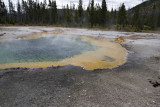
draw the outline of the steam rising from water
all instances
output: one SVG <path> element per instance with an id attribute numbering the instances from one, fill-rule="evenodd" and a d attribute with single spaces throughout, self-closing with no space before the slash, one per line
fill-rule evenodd
<path id="1" fill-rule="evenodd" d="M 80 54 L 86 51 L 91 51 L 96 49 L 96 46 L 94 46 L 83 40 L 82 39 L 70 36 L 55 36 L 53 37 L 43 38 L 27 40 L 19 40 L 7 42 L 0 42 L 0 64 L 15 63 L 30 62 L 34 62 L 53 61 L 58 61 L 67 58 L 69 58 L 75 55 Z"/>

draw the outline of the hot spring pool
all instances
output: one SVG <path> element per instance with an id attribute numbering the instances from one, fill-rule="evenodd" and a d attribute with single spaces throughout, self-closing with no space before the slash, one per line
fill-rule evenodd
<path id="1" fill-rule="evenodd" d="M 11 41 L 5 42 L 7 41 L 1 41 L 0 44 L 0 69 L 11 68 L 20 67 L 39 68 L 53 66 L 61 66 L 68 65 L 68 64 L 76 66 L 80 66 L 88 70 L 98 69 L 111 68 L 115 67 L 122 64 L 126 61 L 127 51 L 120 45 L 116 43 L 108 42 L 105 40 L 97 40 L 91 37 L 71 36 L 62 36 L 58 35 L 58 36 L 53 35 L 55 36 L 46 37 L 42 37 L 26 40 L 17 40 Z"/>
<path id="2" fill-rule="evenodd" d="M 96 46 L 91 45 L 90 43 L 86 42 L 79 38 L 68 36 L 67 37 L 63 36 L 53 36 L 55 37 L 50 37 L 27 40 L 19 40 L 7 42 L 0 42 L 0 64 L 16 63 L 31 62 L 38 62 L 53 61 L 57 61 L 68 58 L 72 57 L 75 55 L 80 54 L 86 51 L 91 51 L 96 49 Z"/>

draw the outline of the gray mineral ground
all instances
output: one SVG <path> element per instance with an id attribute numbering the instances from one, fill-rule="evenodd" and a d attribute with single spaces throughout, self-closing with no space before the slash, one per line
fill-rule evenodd
<path id="1" fill-rule="evenodd" d="M 20 37 L 29 35 L 43 30 L 52 31 L 63 31 L 62 35 L 63 34 L 77 35 L 82 33 L 83 31 L 84 35 L 82 36 L 90 36 L 97 37 L 101 33 L 102 38 L 114 39 L 121 36 L 125 36 L 125 43 L 121 44 L 124 48 L 128 50 L 129 52 L 126 63 L 118 67 L 111 69 L 96 70 L 88 71 L 80 67 L 76 66 L 69 65 L 63 66 L 43 68 L 34 69 L 30 68 L 15 68 L 0 70 L 0 107 L 160 107 L 160 34 L 156 33 L 130 33 L 124 32 L 106 31 L 94 30 L 82 29 L 62 28 L 26 27 L 20 28 L 22 27 L 8 27 L 7 30 L 1 30 L 2 34 L 5 33 L 0 39 L 6 40 L 7 38 L 15 40 Z M 111 57 L 106 57 L 105 59 L 114 61 Z M 137 39 L 131 37 L 137 34 Z M 14 32 L 15 35 L 9 36 Z M 27 34 L 23 33 L 28 30 Z M 9 30 L 8 29 L 13 29 L 16 31 Z M 5 27 L 2 29 L 6 29 Z"/>

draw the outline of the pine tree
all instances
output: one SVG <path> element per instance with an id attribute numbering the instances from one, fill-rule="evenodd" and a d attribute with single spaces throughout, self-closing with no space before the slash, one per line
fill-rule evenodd
<path id="1" fill-rule="evenodd" d="M 3 0 L 0 0 L 0 23 L 8 23 L 12 24 L 16 23 L 33 24 L 56 24 L 56 22 L 63 23 L 67 22 L 67 24 L 71 24 L 72 23 L 72 19 L 73 17 L 75 23 L 82 25 L 82 21 L 84 26 L 85 25 L 91 25 L 91 27 L 99 25 L 104 27 L 109 24 L 111 25 L 118 24 L 120 25 L 120 28 L 123 27 L 128 24 L 127 22 L 127 18 L 125 6 L 124 4 L 121 5 L 118 12 L 117 11 L 112 9 L 110 13 L 107 9 L 106 0 L 102 0 L 102 7 L 98 4 L 94 5 L 94 0 L 91 0 L 87 9 L 87 11 L 83 11 L 83 1 L 79 0 L 79 4 L 77 9 L 76 10 L 74 5 L 73 8 L 69 8 L 67 4 L 67 9 L 63 8 L 58 11 L 57 9 L 57 5 L 55 1 L 56 0 L 49 0 L 49 4 L 47 4 L 46 0 L 43 0 L 43 2 L 39 2 L 39 0 L 22 0 L 20 4 L 20 2 L 21 1 L 17 0 L 16 11 L 14 5 L 12 2 L 14 0 L 8 0 L 8 12 Z M 136 10 L 133 15 L 129 13 L 133 11 L 128 11 L 128 18 L 131 18 L 130 24 L 132 24 L 132 26 L 136 27 L 136 31 L 138 31 L 142 29 L 144 24 L 151 27 L 152 28 L 160 27 L 160 11 L 157 9 L 159 8 L 157 4 L 153 4 L 153 8 L 150 8 L 150 12 L 147 13 L 144 9 L 141 16 L 140 11 L 142 10 Z"/>
<path id="2" fill-rule="evenodd" d="M 106 1 L 104 0 L 102 0 L 102 6 L 101 17 L 101 21 L 103 28 L 105 26 L 106 22 L 106 18 L 107 10 Z"/>
<path id="3" fill-rule="evenodd" d="M 91 3 L 89 2 L 86 12 L 86 21 L 88 26 L 90 26 L 90 7 Z"/>
<path id="4" fill-rule="evenodd" d="M 156 5 L 154 3 L 153 8 L 153 10 L 150 22 L 150 27 L 151 25 L 152 29 L 155 29 L 157 27 L 156 18 Z"/>
<path id="5" fill-rule="evenodd" d="M 139 16 L 136 22 L 136 31 L 141 31 L 142 29 L 142 22 L 140 17 Z"/>
<path id="6" fill-rule="evenodd" d="M 112 26 L 114 23 L 114 11 L 112 7 L 110 15 L 110 25 Z"/>
<path id="7" fill-rule="evenodd" d="M 117 11 L 112 8 L 109 16 L 110 17 L 109 20 L 111 28 L 114 24 L 116 24 Z"/>
<path id="8" fill-rule="evenodd" d="M 8 0 L 9 8 L 8 6 L 9 10 L 9 14 L 11 14 L 11 2 L 12 1 Z"/>
<path id="9" fill-rule="evenodd" d="M 53 14 L 54 12 L 53 22 L 56 23 L 57 21 L 57 17 L 58 19 L 57 14 L 57 8 L 56 1 L 54 1 L 53 4 Z"/>
<path id="10" fill-rule="evenodd" d="M 113 14 L 114 16 L 114 24 L 118 23 L 117 22 L 117 10 L 115 9 Z"/>
<path id="11" fill-rule="evenodd" d="M 0 1 L 0 23 L 5 23 L 6 21 L 7 14 L 7 10 L 5 5 L 3 1 L 1 0 Z"/>
<path id="12" fill-rule="evenodd" d="M 101 8 L 99 4 L 96 4 L 95 11 L 95 17 L 94 15 L 95 19 L 94 22 L 95 20 L 95 27 L 97 23 L 98 24 L 100 25 L 101 21 L 100 23 L 101 19 L 101 16 L 100 18 L 101 14 Z"/>
<path id="13" fill-rule="evenodd" d="M 80 22 L 81 24 L 83 17 L 83 5 L 82 7 L 83 3 L 82 0 L 79 0 L 78 11 Z"/>
<path id="14" fill-rule="evenodd" d="M 61 22 L 64 23 L 66 22 L 66 7 L 64 6 L 63 5 L 61 17 Z"/>
<path id="15" fill-rule="evenodd" d="M 28 13 L 28 19 L 30 23 L 33 23 L 34 22 L 32 16 L 33 18 L 33 1 L 32 0 L 28 0 L 28 4 L 27 2 L 28 6 L 28 10 L 27 15 Z"/>
<path id="16" fill-rule="evenodd" d="M 21 13 L 21 8 L 19 0 L 18 0 L 17 6 L 17 10 L 19 17 Z"/>
<path id="17" fill-rule="evenodd" d="M 16 13 L 15 8 L 11 0 L 8 0 L 9 6 L 9 16 L 10 22 L 8 23 L 13 24 L 15 23 Z"/>
<path id="18" fill-rule="evenodd" d="M 37 17 L 36 22 L 39 23 L 40 23 L 40 6 L 39 2 L 35 3 L 37 4 L 36 8 L 37 7 L 36 15 Z"/>
<path id="19" fill-rule="evenodd" d="M 89 11 L 90 15 L 90 19 L 91 27 L 93 27 L 94 23 L 94 15 L 95 11 L 94 8 L 94 0 L 91 1 L 91 6 Z"/>
<path id="20" fill-rule="evenodd" d="M 3 8 L 3 2 L 4 1 L 0 0 L 0 15 L 2 18 Z"/>
<path id="21" fill-rule="evenodd" d="M 57 16 L 57 8 L 56 1 L 51 1 L 49 0 L 50 14 L 50 22 L 52 23 L 56 23 L 58 17 Z"/>
<path id="22" fill-rule="evenodd" d="M 76 8 L 74 15 L 75 13 L 74 19 L 76 23 L 79 23 L 79 17 L 78 10 Z"/>
<path id="23" fill-rule="evenodd" d="M 127 23 L 127 19 L 125 6 L 124 3 L 123 3 L 121 7 L 119 9 L 117 22 L 118 24 L 124 27 Z M 120 29 L 121 29 L 121 28 L 120 27 Z"/>
<path id="24" fill-rule="evenodd" d="M 157 20 L 159 22 L 157 24 L 159 28 L 160 26 L 160 10 L 159 13 Z"/>
<path id="25" fill-rule="evenodd" d="M 142 30 L 142 23 L 139 11 L 139 8 L 137 8 L 134 13 L 132 20 L 132 26 L 135 26 L 136 27 L 136 31 L 138 31 Z"/>
<path id="26" fill-rule="evenodd" d="M 21 22 L 21 6 L 19 0 L 18 0 L 17 5 L 17 14 L 18 16 L 17 21 L 20 22 Z"/>
<path id="27" fill-rule="evenodd" d="M 47 18 L 46 15 L 47 17 L 46 5 L 47 5 L 46 0 L 44 0 L 44 2 L 42 4 L 41 15 L 42 13 L 42 22 L 45 23 Z"/>
<path id="28" fill-rule="evenodd" d="M 66 15 L 66 20 L 68 24 L 71 22 L 71 15 L 70 10 L 68 5 L 67 3 Z"/>
<path id="29" fill-rule="evenodd" d="M 28 21 L 28 16 L 27 12 L 28 14 L 28 9 L 27 2 L 23 0 L 22 1 L 22 13 L 23 19 L 22 17 L 22 22 L 26 24 Z"/>

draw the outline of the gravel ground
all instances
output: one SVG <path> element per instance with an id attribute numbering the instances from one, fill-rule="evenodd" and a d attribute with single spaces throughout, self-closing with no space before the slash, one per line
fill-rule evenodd
<path id="1" fill-rule="evenodd" d="M 129 53 L 127 62 L 123 65 L 119 67 L 112 69 L 101 70 L 87 71 L 80 67 L 76 67 L 71 65 L 60 67 L 53 67 L 36 69 L 22 68 L 8 69 L 4 70 L 0 70 L 0 107 L 42 107 L 82 107 L 160 107 L 160 43 L 160 34 L 140 33 L 129 33 L 123 32 L 105 31 L 95 31 L 84 29 L 59 28 L 58 28 L 53 28 L 55 30 L 62 30 L 63 34 L 67 34 L 78 35 L 78 32 L 87 32 L 86 36 L 98 36 L 107 37 L 113 32 L 114 35 L 108 38 L 116 38 L 120 36 L 124 36 L 126 42 L 121 45 L 130 52 Z M 134 35 L 138 35 L 140 37 L 144 35 L 148 35 L 148 37 L 155 36 L 155 39 L 141 38 L 138 39 L 128 38 Z M 5 35 L 0 37 L 0 39 L 7 38 L 8 31 L 4 31 Z M 37 27 L 37 33 L 45 27 Z M 10 35 L 10 39 L 16 39 L 16 36 L 12 37 Z M 27 27 L 26 29 L 32 29 L 32 27 Z M 49 29 L 51 32 L 51 28 L 45 28 L 45 30 Z M 36 30 L 36 27 L 33 28 Z"/>

